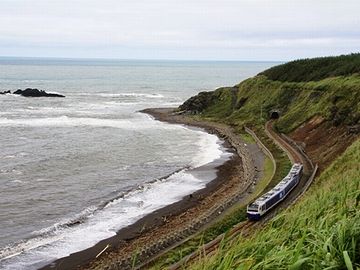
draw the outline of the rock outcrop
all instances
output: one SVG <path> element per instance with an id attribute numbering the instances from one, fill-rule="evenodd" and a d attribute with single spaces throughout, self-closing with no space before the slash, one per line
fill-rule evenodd
<path id="1" fill-rule="evenodd" d="M 24 90 L 19 89 L 14 92 L 13 94 L 21 95 L 27 97 L 64 97 L 66 96 L 58 94 L 52 93 L 48 93 L 42 90 L 35 89 L 29 88 L 28 88 Z"/>
<path id="2" fill-rule="evenodd" d="M 185 101 L 179 108 L 180 110 L 188 112 L 195 114 L 200 113 L 211 104 L 213 103 L 215 99 L 214 96 L 213 92 L 201 92 L 195 96 L 192 97 Z"/>
<path id="3" fill-rule="evenodd" d="M 0 92 L 0 94 L 4 95 L 5 94 L 11 94 L 11 91 L 9 90 L 7 91 Z"/>

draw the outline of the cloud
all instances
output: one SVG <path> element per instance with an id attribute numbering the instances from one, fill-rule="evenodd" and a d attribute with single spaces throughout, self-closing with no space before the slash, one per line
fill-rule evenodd
<path id="1" fill-rule="evenodd" d="M 22 55 L 84 57 L 149 58 L 207 58 L 246 59 L 250 56 L 256 60 L 255 51 L 263 58 L 276 60 L 279 56 L 286 59 L 315 53 L 328 54 L 340 52 L 344 53 L 359 50 L 360 22 L 358 14 L 360 2 L 356 0 L 333 1 L 259 0 L 211 0 L 183 1 L 167 0 L 105 0 L 101 1 L 91 0 L 38 0 L 34 1 L 20 0 L 1 0 L 0 5 L 0 47 L 3 55 Z M 281 49 L 286 50 L 286 54 L 278 53 Z"/>

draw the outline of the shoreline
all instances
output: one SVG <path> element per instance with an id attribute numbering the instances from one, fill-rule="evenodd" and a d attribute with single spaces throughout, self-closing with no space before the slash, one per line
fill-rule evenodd
<path id="1" fill-rule="evenodd" d="M 58 259 L 39 269 L 91 269 L 95 267 L 107 267 L 120 258 L 133 256 L 134 252 L 164 236 L 168 235 L 180 230 L 195 218 L 198 218 L 207 209 L 221 204 L 224 195 L 231 197 L 237 195 L 228 193 L 235 192 L 244 191 L 250 184 L 244 173 L 244 166 L 250 166 L 242 161 L 244 157 L 240 156 L 239 150 L 234 143 L 228 136 L 227 132 L 220 132 L 221 127 L 215 127 L 208 124 L 209 123 L 195 121 L 185 116 L 173 115 L 173 109 L 147 109 L 140 112 L 150 114 L 157 120 L 174 124 L 180 124 L 205 129 L 207 133 L 215 134 L 224 141 L 223 145 L 227 150 L 234 154 L 226 161 L 220 165 L 210 163 L 195 169 L 198 173 L 209 173 L 210 170 L 216 170 L 216 178 L 207 183 L 205 187 L 192 193 L 179 201 L 164 207 L 144 216 L 136 222 L 126 227 L 119 230 L 115 236 L 103 240 L 89 248 L 72 254 L 66 257 Z M 253 160 L 255 167 L 261 167 L 263 161 L 260 156 L 257 160 Z M 210 222 L 217 217 L 212 217 L 206 223 Z M 104 250 L 98 258 L 94 258 Z M 193 228 L 196 231 L 200 228 Z M 194 232 L 187 232 L 191 235 Z"/>

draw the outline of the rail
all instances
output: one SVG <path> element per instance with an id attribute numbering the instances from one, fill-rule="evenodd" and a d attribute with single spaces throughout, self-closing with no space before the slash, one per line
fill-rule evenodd
<path id="1" fill-rule="evenodd" d="M 309 188 L 310 186 L 313 182 L 315 178 L 316 174 L 318 170 L 318 166 L 316 163 L 312 173 L 308 179 L 308 180 L 301 193 L 292 201 L 291 205 L 295 204 L 305 193 Z"/>

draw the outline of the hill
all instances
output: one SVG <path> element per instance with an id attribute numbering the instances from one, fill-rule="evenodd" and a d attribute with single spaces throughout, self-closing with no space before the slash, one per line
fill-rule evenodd
<path id="1" fill-rule="evenodd" d="M 265 74 L 266 72 L 244 81 L 232 87 L 223 87 L 211 92 L 202 92 L 186 101 L 178 109 L 198 116 L 204 119 L 223 122 L 241 130 L 245 125 L 262 127 L 273 113 L 280 116 L 275 125 L 279 132 L 289 134 L 305 144 L 307 151 L 314 160 L 319 163 L 321 168 L 326 166 L 339 155 L 358 137 L 360 116 L 360 74 L 351 74 L 346 76 L 330 77 L 317 81 L 305 81 L 299 82 L 270 80 Z M 338 60 L 332 56 L 333 62 L 337 62 L 345 57 L 349 65 L 357 62 L 360 55 L 349 55 L 349 58 L 340 55 Z M 304 60 L 307 65 L 316 65 L 320 58 Z M 272 69 L 287 67 L 288 63 Z M 326 136 L 330 131 L 334 136 Z M 295 71 L 289 71 L 290 75 Z M 353 63 L 349 59 L 354 59 Z"/>
<path id="2" fill-rule="evenodd" d="M 204 120 L 226 123 L 240 132 L 247 125 L 260 132 L 268 119 L 276 117 L 275 128 L 280 132 L 286 134 L 304 148 L 313 161 L 319 164 L 321 174 L 309 191 L 296 206 L 285 211 L 250 239 L 239 239 L 222 247 L 215 256 L 201 260 L 193 269 L 343 269 L 360 266 L 360 225 L 359 221 L 360 183 L 360 140 L 360 53 L 343 56 L 298 60 L 271 68 L 232 87 L 223 87 L 211 92 L 203 92 L 191 98 L 179 107 L 180 111 Z"/>

